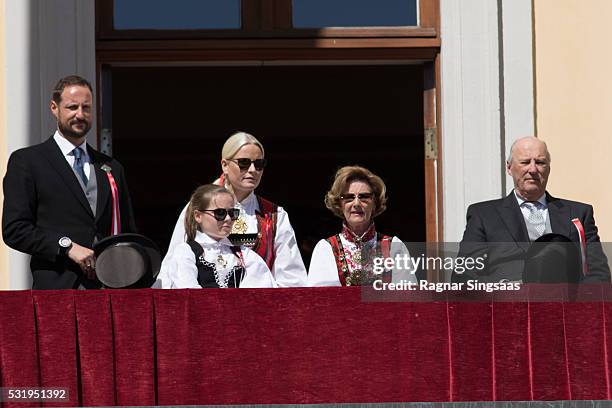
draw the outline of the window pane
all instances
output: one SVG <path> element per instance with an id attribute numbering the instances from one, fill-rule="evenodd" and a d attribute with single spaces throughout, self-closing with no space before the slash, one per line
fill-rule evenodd
<path id="1" fill-rule="evenodd" d="M 293 0 L 293 27 L 300 28 L 343 27 L 378 26 L 417 26 L 417 0 Z"/>
<path id="2" fill-rule="evenodd" d="M 165 30 L 200 29 L 241 28 L 240 13 L 240 0 L 114 0 L 114 29 L 160 29 Z"/>

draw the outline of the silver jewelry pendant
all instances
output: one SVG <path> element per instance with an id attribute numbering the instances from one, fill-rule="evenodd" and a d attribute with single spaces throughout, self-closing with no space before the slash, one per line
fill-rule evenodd
<path id="1" fill-rule="evenodd" d="M 221 254 L 219 254 L 216 261 L 217 264 L 224 268 L 227 266 L 227 261 L 223 258 Z"/>

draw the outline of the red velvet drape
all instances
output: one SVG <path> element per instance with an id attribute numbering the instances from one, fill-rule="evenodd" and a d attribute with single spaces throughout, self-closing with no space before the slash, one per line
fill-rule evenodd
<path id="1" fill-rule="evenodd" d="M 0 387 L 68 387 L 70 392 L 70 403 L 49 403 L 45 405 L 156 405 L 361 402 L 609 399 L 612 343 L 612 303 L 606 302 L 422 302 L 363 302 L 359 288 L 300 288 L 292 289 L 76 291 L 29 291 L 0 293 Z M 36 406 L 40 404 L 4 403 L 4 406 Z"/>

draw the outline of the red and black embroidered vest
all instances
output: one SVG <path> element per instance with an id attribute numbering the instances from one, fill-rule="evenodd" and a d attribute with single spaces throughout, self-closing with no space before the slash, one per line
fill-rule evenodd
<path id="1" fill-rule="evenodd" d="M 363 276 L 360 274 L 353 275 L 350 270 L 346 258 L 345 253 L 340 236 L 340 234 L 325 239 L 330 243 L 335 259 L 341 286 L 350 286 L 361 285 Z M 375 250 L 373 256 L 386 258 L 390 258 L 390 248 L 392 237 L 378 233 L 377 234 Z M 391 275 L 390 271 L 385 271 L 382 275 L 383 282 L 391 282 Z"/>
<path id="2" fill-rule="evenodd" d="M 195 257 L 196 266 L 198 270 L 198 283 L 203 288 L 220 288 L 216 278 L 215 265 L 205 260 L 204 255 L 204 249 L 199 243 L 194 240 L 189 240 L 185 243 L 189 245 Z M 240 248 L 241 247 L 231 247 L 231 249 L 234 254 L 240 261 L 225 278 L 227 278 L 226 287 L 233 288 L 238 288 L 245 274 L 245 269 Z"/>

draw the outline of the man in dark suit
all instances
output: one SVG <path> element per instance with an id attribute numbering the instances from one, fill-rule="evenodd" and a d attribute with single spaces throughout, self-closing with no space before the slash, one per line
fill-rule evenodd
<path id="1" fill-rule="evenodd" d="M 610 272 L 607 259 L 602 249 L 594 219 L 592 206 L 588 204 L 556 198 L 545 192 L 550 170 L 550 155 L 544 142 L 534 137 L 525 137 L 513 142 L 507 164 L 507 171 L 514 181 L 514 190 L 505 198 L 473 204 L 467 209 L 467 223 L 458 256 L 463 257 L 481 257 L 485 259 L 483 270 L 466 272 L 462 274 L 453 273 L 453 281 L 461 282 L 471 279 L 476 279 L 483 282 L 514 281 L 521 280 L 524 267 L 525 256 L 531 242 L 546 233 L 557 233 L 567 237 L 574 242 L 580 242 L 579 231 L 572 220 L 579 220 L 584 232 L 587 247 L 586 256 L 588 268 L 587 275 L 582 278 L 582 282 L 610 282 Z"/>
<path id="2" fill-rule="evenodd" d="M 96 288 L 101 286 L 95 275 L 95 256 L 92 247 L 94 242 L 117 232 L 134 232 L 133 213 L 123 169 L 119 162 L 95 150 L 86 143 L 86 136 L 91 127 L 93 117 L 92 88 L 88 81 L 78 76 L 69 76 L 60 80 L 54 88 L 50 108 L 57 121 L 57 131 L 46 142 L 15 151 L 9 159 L 3 185 L 4 197 L 2 228 L 5 243 L 16 250 L 32 255 L 30 265 L 33 277 L 33 289 Z"/>

